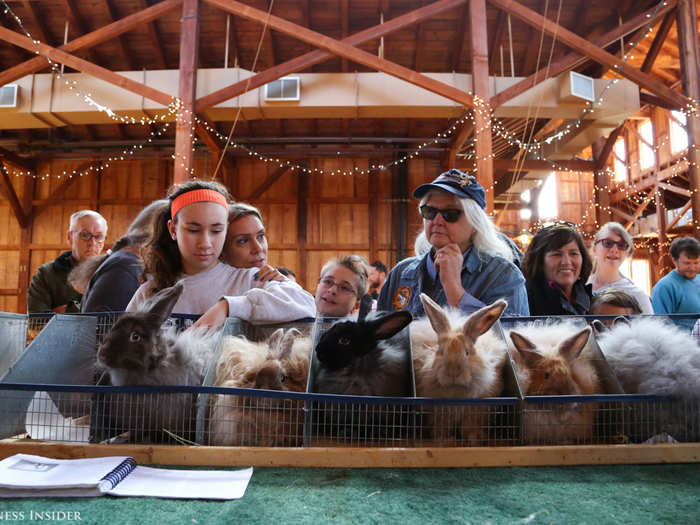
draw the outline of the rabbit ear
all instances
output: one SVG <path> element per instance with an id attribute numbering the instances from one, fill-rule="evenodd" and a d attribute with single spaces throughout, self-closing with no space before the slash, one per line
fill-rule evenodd
<path id="1" fill-rule="evenodd" d="M 163 289 L 156 294 L 151 301 L 147 311 L 155 316 L 159 320 L 160 324 L 164 323 L 168 318 L 172 312 L 184 288 L 183 284 L 178 282 L 171 287 Z"/>
<path id="2" fill-rule="evenodd" d="M 421 292 L 420 298 L 427 316 L 433 328 L 438 335 L 446 334 L 451 330 L 451 325 L 447 316 L 443 308 L 440 306 L 427 295 Z"/>
<path id="3" fill-rule="evenodd" d="M 494 323 L 499 319 L 507 304 L 506 300 L 498 300 L 490 305 L 482 308 L 470 315 L 463 325 L 463 330 L 464 334 L 475 339 L 489 330 Z"/>
<path id="4" fill-rule="evenodd" d="M 385 315 L 378 319 L 368 322 L 367 325 L 374 334 L 377 339 L 386 339 L 390 338 L 399 332 L 409 324 L 412 320 L 412 316 L 410 312 L 406 311 L 398 311 Z"/>
<path id="5" fill-rule="evenodd" d="M 593 330 L 594 336 L 598 337 L 599 336 L 604 333 L 608 331 L 608 327 L 601 321 L 597 319 L 596 319 L 591 322 L 591 326 Z"/>
<path id="6" fill-rule="evenodd" d="M 358 314 L 358 321 L 364 321 L 367 315 L 370 311 L 372 306 L 373 298 L 368 294 L 364 294 L 361 299 Z"/>
<path id="7" fill-rule="evenodd" d="M 291 329 L 286 332 L 282 338 L 280 345 L 280 350 L 279 354 L 278 359 L 283 360 L 287 359 L 291 354 L 292 349 L 294 342 L 297 337 L 302 333 L 295 329 Z"/>
<path id="8" fill-rule="evenodd" d="M 536 345 L 524 336 L 512 330 L 509 335 L 515 347 L 529 368 L 535 368 L 541 359 L 542 356 L 536 351 Z"/>
<path id="9" fill-rule="evenodd" d="M 584 329 L 565 340 L 560 344 L 559 351 L 560 354 L 570 361 L 572 361 L 579 357 L 580 354 L 588 342 L 592 330 L 590 326 L 586 326 Z"/>
<path id="10" fill-rule="evenodd" d="M 269 337 L 267 341 L 267 345 L 269 349 L 268 354 L 275 354 L 276 350 L 279 346 L 283 338 L 284 332 L 284 328 L 279 328 L 272 333 Z"/>

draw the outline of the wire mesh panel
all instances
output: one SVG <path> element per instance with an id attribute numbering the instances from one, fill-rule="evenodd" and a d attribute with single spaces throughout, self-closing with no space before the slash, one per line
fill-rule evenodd
<path id="1" fill-rule="evenodd" d="M 281 390 L 268 391 L 240 387 L 259 384 L 259 375 L 266 372 L 261 368 L 254 366 L 240 371 L 238 377 L 228 377 L 224 384 L 227 388 L 212 396 L 206 393 L 200 394 L 198 402 L 198 442 L 204 444 L 236 446 L 300 446 L 303 440 L 304 413 L 302 400 L 286 397 L 286 390 L 293 388 L 291 381 L 281 383 Z M 292 322 L 266 325 L 256 325 L 236 319 L 229 319 L 224 327 L 222 337 L 204 381 L 205 386 L 215 386 L 217 380 L 221 382 L 223 378 L 217 378 L 217 367 L 226 368 L 227 363 L 220 362 L 240 340 L 234 336 L 242 336 L 249 341 L 258 342 L 267 341 L 271 335 L 281 329 L 287 332 L 292 329 L 298 331 L 299 338 L 310 337 L 313 327 L 313 320 L 309 319 Z M 298 388 L 305 388 L 306 371 Z"/>

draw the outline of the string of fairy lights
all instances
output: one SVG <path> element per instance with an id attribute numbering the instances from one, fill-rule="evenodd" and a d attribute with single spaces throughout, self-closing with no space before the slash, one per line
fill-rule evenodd
<path id="1" fill-rule="evenodd" d="M 587 103 L 579 116 L 541 139 L 524 142 L 497 117 L 487 101 L 473 95 L 474 107 L 433 138 L 418 145 L 410 152 L 386 164 L 370 164 L 366 167 L 338 168 L 332 169 L 306 166 L 287 160 L 269 156 L 241 143 L 230 142 L 230 147 L 241 151 L 258 161 L 275 164 L 299 173 L 340 176 L 365 175 L 378 171 L 385 171 L 420 156 L 423 150 L 453 136 L 466 125 L 472 124 L 475 138 L 487 130 L 532 158 L 550 163 L 554 172 L 583 173 L 564 166 L 544 156 L 548 147 L 578 129 L 589 114 L 603 103 L 606 92 L 621 79 L 619 65 L 612 67 L 614 77 L 605 86 L 595 101 Z M 161 113 L 154 117 L 143 116 L 137 117 L 120 115 L 106 105 L 100 104 L 92 94 L 81 89 L 78 81 L 64 75 L 60 64 L 55 62 L 41 50 L 39 40 L 34 39 L 21 20 L 5 0 L 0 0 L 4 8 L 4 14 L 12 16 L 20 28 L 35 46 L 35 53 L 43 57 L 48 63 L 51 73 L 64 82 L 67 89 L 86 103 L 120 124 L 152 126 L 150 134 L 140 142 L 124 148 L 121 152 L 82 169 L 64 170 L 58 173 L 34 173 L 29 170 L 9 169 L 3 162 L 0 167 L 5 173 L 16 177 L 29 176 L 41 180 L 79 177 L 103 171 L 116 162 L 127 160 L 165 134 L 172 123 L 184 119 L 196 122 L 210 133 L 226 143 L 228 138 L 206 121 L 201 119 L 184 105 L 179 98 L 174 97 Z M 633 193 L 625 186 L 609 185 L 601 186 L 594 184 L 594 192 L 623 192 L 626 201 L 639 205 L 649 198 L 640 192 Z M 477 162 L 495 158 L 495 153 L 476 158 L 473 146 L 476 138 L 466 140 L 467 153 L 457 154 L 464 159 L 473 161 L 473 167 L 464 171 L 476 175 Z M 593 201 L 585 208 L 581 222 L 576 225 L 582 230 L 591 213 L 595 219 L 595 209 L 612 213 L 613 208 Z M 694 165 L 688 158 L 687 152 L 700 146 L 689 143 L 686 154 L 679 158 L 672 168 L 672 176 Z M 700 105 L 697 100 L 690 100 L 681 111 L 686 117 L 700 115 Z M 639 41 L 650 34 L 654 24 L 650 21 L 636 41 L 626 43 L 634 48 Z M 170 156 L 181 165 L 192 177 L 196 177 L 194 168 L 188 168 L 180 155 L 174 153 Z M 654 155 L 669 141 L 665 138 L 652 146 Z M 538 222 L 532 225 L 530 230 L 534 231 L 542 225 Z M 608 177 L 615 173 L 609 167 L 605 167 Z M 624 61 L 634 57 L 630 52 L 623 56 Z M 693 226 L 700 231 L 700 224 L 693 218 Z M 625 166 L 627 170 L 635 169 L 635 162 Z M 194 145 L 195 135 L 193 129 L 189 134 Z M 661 2 L 656 9 L 666 6 L 666 2 Z M 477 122 L 484 122 L 483 127 L 477 128 Z M 594 218 L 596 230 L 599 225 Z M 493 190 L 493 185 L 484 189 Z"/>

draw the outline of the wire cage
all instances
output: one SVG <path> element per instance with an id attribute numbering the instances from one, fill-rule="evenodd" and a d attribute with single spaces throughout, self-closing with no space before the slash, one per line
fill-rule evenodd
<path id="1" fill-rule="evenodd" d="M 6 359 L 0 378 L 0 438 L 18 437 L 78 443 L 197 444 L 215 446 L 294 447 L 340 446 L 347 447 L 488 447 L 531 445 L 581 445 L 700 441 L 700 403 L 698 399 L 648 394 L 625 394 L 595 340 L 591 338 L 584 351 L 594 363 L 604 389 L 602 394 L 577 396 L 524 396 L 510 351 L 503 371 L 504 397 L 477 399 L 416 398 L 413 367 L 406 368 L 406 397 L 349 396 L 315 392 L 315 361 L 312 353 L 306 393 L 214 386 L 215 365 L 227 338 L 242 335 L 254 341 L 265 341 L 277 328 L 295 328 L 315 343 L 331 320 L 307 320 L 277 325 L 258 326 L 228 318 L 201 386 L 117 387 L 99 383 L 95 362 L 96 348 L 118 315 L 52 315 L 27 346 L 33 318 L 14 314 L 0 314 L 0 333 Z M 506 344 L 506 333 L 519 324 L 544 321 L 526 318 L 504 318 L 493 327 Z M 193 317 L 179 316 L 171 320 L 182 328 L 191 323 Z M 411 356 L 409 331 L 397 335 Z M 582 328 L 586 318 L 567 318 Z"/>

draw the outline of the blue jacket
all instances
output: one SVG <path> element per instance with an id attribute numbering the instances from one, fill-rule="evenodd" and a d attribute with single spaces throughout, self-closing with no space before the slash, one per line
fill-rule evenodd
<path id="1" fill-rule="evenodd" d="M 466 292 L 460 302 L 459 309 L 468 315 L 480 308 L 502 298 L 509 303 L 503 315 L 516 315 L 525 316 L 529 315 L 525 280 L 519 269 L 512 263 L 501 257 L 488 255 L 471 247 L 465 252 L 461 275 L 462 285 Z M 433 279 L 429 270 L 433 266 L 428 253 L 423 256 L 405 259 L 395 266 L 390 272 L 380 294 L 377 309 L 389 311 L 407 309 L 415 317 L 420 317 L 425 315 L 420 298 L 420 293 L 425 293 L 442 306 L 448 305 L 446 295 L 438 277 Z"/>

